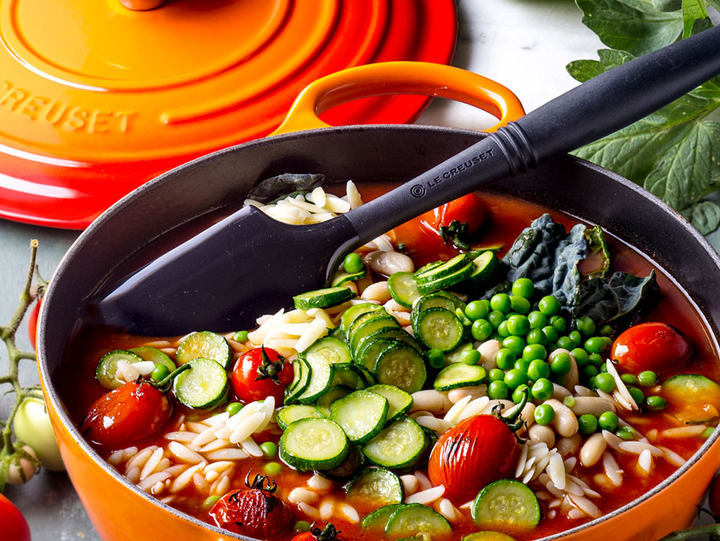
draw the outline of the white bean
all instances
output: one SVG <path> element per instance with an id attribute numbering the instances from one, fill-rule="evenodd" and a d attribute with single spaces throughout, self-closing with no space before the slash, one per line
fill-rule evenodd
<path id="1" fill-rule="evenodd" d="M 544 425 L 534 424 L 528 430 L 529 439 L 534 443 L 545 443 L 548 448 L 554 448 L 556 438 L 554 431 L 549 427 Z"/>
<path id="2" fill-rule="evenodd" d="M 574 397 L 574 404 L 571 409 L 575 414 L 578 417 L 585 414 L 590 414 L 596 416 L 598 416 L 605 412 L 609 411 L 614 413 L 616 409 L 614 405 L 605 399 L 597 397 Z"/>
<path id="3" fill-rule="evenodd" d="M 435 390 L 423 390 L 412 394 L 413 404 L 410 411 L 412 412 L 419 411 L 428 411 L 435 414 L 445 414 L 453 405 L 446 394 Z"/>
<path id="4" fill-rule="evenodd" d="M 556 443 L 556 447 L 559 453 L 564 457 L 575 454 L 580 447 L 582 440 L 581 434 L 577 433 L 572 436 L 559 439 Z"/>
<path id="5" fill-rule="evenodd" d="M 551 406 L 555 412 L 555 417 L 551 424 L 557 433 L 564 437 L 570 437 L 574 435 L 578 432 L 579 426 L 577 418 L 571 409 L 566 406 L 562 403 L 555 399 L 550 399 L 544 402 Z"/>
<path id="6" fill-rule="evenodd" d="M 313 491 L 303 488 L 298 487 L 292 490 L 288 496 L 288 500 L 293 503 L 298 504 L 302 502 L 309 504 L 312 504 L 318 501 L 319 497 L 317 493 Z"/>
<path id="7" fill-rule="evenodd" d="M 572 396 L 569 390 L 563 386 L 553 382 L 553 398 L 560 401 L 569 396 Z"/>
<path id="8" fill-rule="evenodd" d="M 600 460 L 607 447 L 607 443 L 601 433 L 595 433 L 584 443 L 580 451 L 580 462 L 585 467 L 592 467 Z"/>
<path id="9" fill-rule="evenodd" d="M 372 269 L 381 274 L 389 276 L 397 272 L 411 272 L 415 271 L 412 259 L 408 255 L 393 251 L 374 251 L 366 255 L 364 259 L 366 264 L 368 264 Z"/>
<path id="10" fill-rule="evenodd" d="M 501 341 L 496 340 L 487 340 L 480 345 L 477 349 L 480 352 L 481 356 L 480 364 L 489 372 L 491 369 L 496 368 L 496 364 L 495 359 L 498 352 L 502 347 Z"/>
<path id="11" fill-rule="evenodd" d="M 372 301 L 376 301 L 382 303 L 389 301 L 392 298 L 388 290 L 387 281 L 383 281 L 379 282 L 376 282 L 368 286 L 362 293 L 362 298 Z"/>
<path id="12" fill-rule="evenodd" d="M 522 411 L 521 412 L 521 417 L 525 423 L 524 427 L 525 426 L 530 427 L 534 424 L 535 420 L 534 418 L 534 414 L 536 407 L 532 402 L 527 402 Z"/>
<path id="13" fill-rule="evenodd" d="M 458 389 L 454 389 L 448 392 L 448 397 L 451 403 L 455 404 L 467 396 L 471 396 L 473 400 L 474 399 L 484 396 L 487 396 L 487 386 L 483 384 L 483 385 L 459 388 Z"/>

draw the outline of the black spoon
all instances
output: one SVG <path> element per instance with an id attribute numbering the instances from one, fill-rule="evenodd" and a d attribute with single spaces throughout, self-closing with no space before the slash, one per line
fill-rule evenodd
<path id="1" fill-rule="evenodd" d="M 176 335 L 203 329 L 228 331 L 254 327 L 256 317 L 292 305 L 292 295 L 323 287 L 335 272 L 345 254 L 418 215 L 494 181 L 526 171 L 546 159 L 570 151 L 612 133 L 648 115 L 720 73 L 720 27 L 716 27 L 604 73 L 553 100 L 419 176 L 380 197 L 330 221 L 308 226 L 292 226 L 275 221 L 253 207 L 242 209 L 150 263 L 120 283 L 108 288 L 98 296 L 96 322 L 124 328 L 133 333 L 152 335 Z"/>

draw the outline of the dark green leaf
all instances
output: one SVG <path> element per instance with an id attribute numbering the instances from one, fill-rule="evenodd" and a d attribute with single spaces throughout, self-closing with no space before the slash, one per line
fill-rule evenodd
<path id="1" fill-rule="evenodd" d="M 658 49 L 674 42 L 680 37 L 683 29 L 683 17 L 679 11 L 660 11 L 651 0 L 575 0 L 584 14 L 583 23 L 595 32 L 604 44 L 612 48 L 630 52 L 638 56 Z"/>
<path id="2" fill-rule="evenodd" d="M 677 11 L 682 9 L 682 0 L 653 0 L 653 4 L 659 11 L 663 11 L 667 12 L 672 11 Z"/>
<path id="3" fill-rule="evenodd" d="M 569 63 L 566 69 L 572 77 L 581 82 L 585 82 L 598 75 L 615 67 L 623 64 L 635 58 L 632 54 L 622 51 L 607 49 L 598 50 L 599 60 L 580 60 Z"/>
<path id="4" fill-rule="evenodd" d="M 706 235 L 714 231 L 720 224 L 720 207 L 715 203 L 708 201 L 702 201 L 682 211 L 682 215 L 692 223 L 692 224 L 701 234 Z"/>
<path id="5" fill-rule="evenodd" d="M 597 263 L 597 265 L 593 265 L 594 269 L 588 272 L 584 269 L 584 274 L 591 277 L 597 277 L 604 278 L 609 271 L 610 267 L 610 255 L 609 250 L 604 233 L 600 227 L 596 225 L 591 229 L 585 230 L 585 236 L 589 245 L 590 257 L 593 263 Z"/>
<path id="6" fill-rule="evenodd" d="M 650 275 L 644 278 L 621 272 L 614 273 L 608 281 L 598 278 L 591 278 L 580 285 L 579 301 L 574 310 L 575 317 L 590 316 L 596 324 L 600 325 L 638 312 L 654 304 L 660 295 L 660 290 L 653 270 Z"/>
<path id="7" fill-rule="evenodd" d="M 683 38 L 686 38 L 692 35 L 695 22 L 699 20 L 703 20 L 708 18 L 706 0 L 683 0 L 682 4 L 683 24 Z"/>

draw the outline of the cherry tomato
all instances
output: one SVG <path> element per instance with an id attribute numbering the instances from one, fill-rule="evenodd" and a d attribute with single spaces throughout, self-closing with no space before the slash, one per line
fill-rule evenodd
<path id="1" fill-rule="evenodd" d="M 485 209 L 484 205 L 479 197 L 473 193 L 464 196 L 443 205 L 422 215 L 421 220 L 428 226 L 436 232 L 440 226 L 447 227 L 454 221 L 468 224 L 468 233 L 474 233 L 478 231 L 483 224 L 485 219 Z"/>
<path id="2" fill-rule="evenodd" d="M 262 400 L 270 396 L 274 396 L 276 405 L 282 404 L 285 388 L 293 381 L 293 369 L 291 363 L 286 361 L 278 352 L 270 348 L 261 347 L 248 351 L 239 358 L 233 369 L 231 381 L 235 393 L 240 400 L 247 402 Z"/>
<path id="3" fill-rule="evenodd" d="M 0 493 L 0 531 L 2 531 L 2 539 L 5 541 L 31 541 L 30 530 L 26 520 L 14 504 Z"/>
<path id="4" fill-rule="evenodd" d="M 36 341 L 37 325 L 39 313 L 41 306 L 42 299 L 38 299 L 38 300 L 31 309 L 30 313 L 28 317 L 28 323 L 27 327 L 28 331 L 28 336 L 31 344 L 34 349 L 36 346 Z"/>
<path id="5" fill-rule="evenodd" d="M 520 450 L 514 433 L 506 422 L 493 415 L 478 415 L 469 418 L 450 429 L 441 436 L 431 452 L 428 468 L 429 477 L 435 486 L 444 485 L 446 490 L 444 495 L 456 504 L 464 503 L 474 498 L 483 487 L 494 481 L 513 476 Z"/>
<path id="6" fill-rule="evenodd" d="M 248 488 L 235 490 L 228 493 L 215 503 L 209 513 L 216 525 L 229 531 L 250 537 L 261 539 L 270 539 L 277 538 L 285 533 L 294 521 L 292 513 L 287 504 L 273 495 L 277 485 L 265 476 L 257 475 L 251 483 L 247 474 L 245 482 Z"/>
<path id="7" fill-rule="evenodd" d="M 310 531 L 299 534 L 293 537 L 291 541 L 329 541 L 333 540 L 338 541 L 343 541 L 342 537 L 338 537 L 339 531 L 337 531 L 333 524 L 329 523 L 322 529 L 316 526 L 316 523 L 313 523 L 310 529 Z"/>
<path id="8" fill-rule="evenodd" d="M 633 373 L 639 373 L 646 370 L 661 372 L 678 368 L 688 360 L 692 352 L 692 345 L 679 330 L 666 324 L 658 322 L 648 322 L 631 327 L 622 333 L 614 342 L 611 349 L 611 357 L 615 360 L 627 371 Z"/>
<path id="9" fill-rule="evenodd" d="M 65 467 L 62 459 L 47 410 L 43 400 L 31 397 L 23 400 L 19 407 L 13 420 L 13 427 L 16 437 L 30 446 L 36 453 L 45 468 L 51 471 L 64 471 Z"/>
<path id="10" fill-rule="evenodd" d="M 80 430 L 88 439 L 97 444 L 110 447 L 125 446 L 129 443 L 150 436 L 167 423 L 172 411 L 172 406 L 165 394 L 147 381 L 129 382 L 101 397 L 90 408 L 80 426 Z"/>

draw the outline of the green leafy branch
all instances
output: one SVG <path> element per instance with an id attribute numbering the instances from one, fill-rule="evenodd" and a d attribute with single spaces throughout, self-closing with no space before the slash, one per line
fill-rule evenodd
<path id="1" fill-rule="evenodd" d="M 720 123 L 707 118 L 720 106 L 720 77 L 716 77 L 662 109 L 626 128 L 578 150 L 575 154 L 621 174 L 659 197 L 687 218 L 703 235 L 712 232 L 720 225 L 720 207 L 704 197 L 720 188 Z M 599 60 L 579 60 L 569 63 L 566 70 L 577 80 L 583 82 L 616 66 L 712 27 L 707 7 L 720 8 L 720 0 L 575 0 L 583 14 L 583 23 L 596 33 L 603 43 L 612 49 L 598 50 Z"/>
<path id="2" fill-rule="evenodd" d="M 0 385 L 9 384 L 12 388 L 7 392 L 13 392 L 15 396 L 15 401 L 8 418 L 0 423 L 0 493 L 4 491 L 5 486 L 10 474 L 18 475 L 23 482 L 27 480 L 27 476 L 23 467 L 23 462 L 29 462 L 36 469 L 40 467 L 40 461 L 26 449 L 24 443 L 18 440 L 13 441 L 13 420 L 24 399 L 31 397 L 42 399 L 42 393 L 38 387 L 21 387 L 19 380 L 19 365 L 22 360 L 36 360 L 35 353 L 18 350 L 15 338 L 17 331 L 29 308 L 37 299 L 42 297 L 47 284 L 39 274 L 36 264 L 38 241 L 34 240 L 30 242 L 31 260 L 24 287 L 19 299 L 19 303 L 8 325 L 0 327 L 0 336 L 6 347 L 8 354 L 8 373 L 0 377 Z"/>

